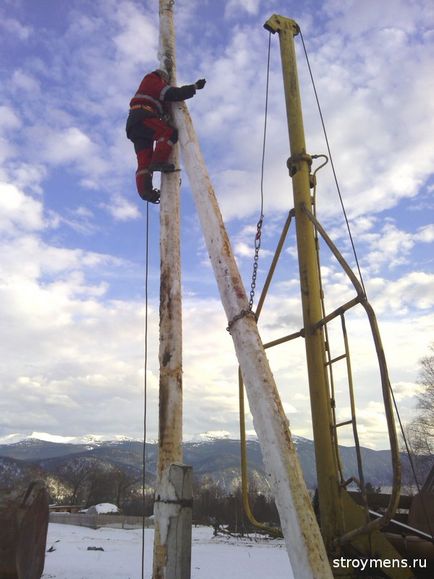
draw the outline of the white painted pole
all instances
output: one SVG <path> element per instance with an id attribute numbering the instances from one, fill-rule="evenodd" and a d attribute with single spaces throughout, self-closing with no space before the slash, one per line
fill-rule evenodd
<path id="1" fill-rule="evenodd" d="M 234 322 L 231 331 L 247 394 L 266 469 L 279 513 L 291 565 L 296 579 L 329 579 L 333 577 L 319 528 L 313 511 L 296 452 L 290 435 L 289 424 L 283 409 L 279 395 L 258 331 L 256 321 L 250 316 L 244 316 Z M 173 114 L 179 133 L 179 137 L 184 163 L 189 179 L 210 258 L 214 271 L 224 308 L 229 322 L 249 308 L 247 296 L 236 264 L 214 191 L 186 105 L 182 103 L 173 107 Z"/>
<path id="2" fill-rule="evenodd" d="M 162 174 L 161 187 L 160 216 L 160 326 L 159 435 L 157 476 L 154 509 L 155 520 L 153 574 L 153 579 L 189 579 L 191 562 L 191 468 L 180 464 L 182 460 L 182 312 L 180 250 L 180 172 Z M 159 0 L 160 29 L 159 48 L 160 67 L 168 72 L 171 84 L 176 86 L 175 35 L 172 12 L 173 0 Z M 179 168 L 179 146 L 175 145 L 169 161 Z M 189 501 L 185 501 L 186 483 L 189 479 Z M 173 473 L 184 473 L 178 476 Z"/>

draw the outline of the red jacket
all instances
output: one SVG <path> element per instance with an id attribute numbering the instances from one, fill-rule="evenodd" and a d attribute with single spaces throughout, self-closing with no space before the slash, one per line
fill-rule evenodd
<path id="1" fill-rule="evenodd" d="M 144 77 L 136 93 L 130 102 L 130 107 L 136 105 L 142 105 L 149 106 L 154 112 L 160 116 L 164 115 L 166 111 L 165 102 L 181 101 L 193 97 L 196 91 L 195 85 L 187 85 L 180 87 L 171 87 L 157 72 L 152 72 Z"/>

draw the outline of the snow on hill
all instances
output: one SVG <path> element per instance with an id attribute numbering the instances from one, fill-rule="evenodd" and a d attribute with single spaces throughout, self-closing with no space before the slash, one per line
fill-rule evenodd
<path id="1" fill-rule="evenodd" d="M 24 444 L 28 442 L 31 443 L 36 440 L 39 441 L 62 444 L 76 444 L 95 445 L 107 442 L 124 442 L 130 440 L 137 440 L 121 435 L 102 435 L 90 434 L 82 436 L 64 436 L 41 432 L 33 432 L 32 434 L 28 435 L 18 433 L 10 434 L 0 438 L 0 444 L 14 444 L 19 443 Z"/>
<path id="2" fill-rule="evenodd" d="M 100 440 L 92 442 L 86 437 L 87 443 L 75 444 L 39 440 L 29 438 L 17 443 L 0 444 L 0 457 L 8 457 L 38 466 L 48 473 L 58 476 L 67 463 L 76 464 L 85 459 L 97 463 L 102 467 L 122 469 L 128 474 L 140 475 L 143 456 L 143 442 L 122 437 L 109 441 Z M 218 437 L 215 432 L 195 441 L 185 442 L 183 446 L 185 464 L 192 465 L 195 476 L 198 480 L 206 479 L 216 482 L 227 492 L 233 492 L 239 479 L 240 459 L 240 440 Z M 364 462 L 365 480 L 376 486 L 387 486 L 391 484 L 391 464 L 389 451 L 377 451 L 361 448 Z M 316 488 L 316 470 L 314 445 L 312 441 L 295 435 L 294 440 L 308 488 Z M 250 475 L 258 484 L 258 491 L 265 493 L 269 492 L 258 440 L 250 439 L 247 442 L 248 462 Z M 344 469 L 344 476 L 348 478 L 358 472 L 355 448 L 341 446 L 340 451 Z M 156 470 L 157 445 L 148 441 L 146 452 L 148 483 L 152 486 Z M 0 485 L 4 470 L 0 467 Z M 403 456 L 403 465 L 407 464 Z"/>

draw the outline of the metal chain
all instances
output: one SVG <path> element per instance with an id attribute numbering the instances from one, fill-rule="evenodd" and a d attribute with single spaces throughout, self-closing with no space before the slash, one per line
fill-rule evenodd
<path id="1" fill-rule="evenodd" d="M 262 213 L 257 225 L 257 230 L 255 238 L 255 251 L 254 255 L 252 276 L 250 293 L 249 306 L 249 310 L 251 311 L 253 307 L 255 293 L 256 287 L 257 273 L 259 261 L 259 252 L 261 245 L 261 239 L 263 219 L 263 215 Z"/>
<path id="2" fill-rule="evenodd" d="M 226 329 L 231 335 L 231 330 L 233 325 L 239 320 L 247 316 L 251 316 L 252 317 L 256 320 L 256 316 L 254 312 L 251 311 L 251 309 L 247 310 L 242 309 L 240 313 L 235 316 L 234 317 L 231 321 L 229 321 Z"/>
<path id="3" fill-rule="evenodd" d="M 249 310 L 252 311 L 255 293 L 259 258 L 259 252 L 261 245 L 261 238 L 264 215 L 264 175 L 265 155 L 267 128 L 268 105 L 269 85 L 270 64 L 271 44 L 271 33 L 270 31 L 268 41 L 267 71 L 266 74 L 266 88 L 264 112 L 264 124 L 262 150 L 261 171 L 261 183 L 260 187 L 261 193 L 261 204 L 260 217 L 257 225 L 257 229 L 255 239 L 255 250 L 253 264 L 249 305 Z"/>

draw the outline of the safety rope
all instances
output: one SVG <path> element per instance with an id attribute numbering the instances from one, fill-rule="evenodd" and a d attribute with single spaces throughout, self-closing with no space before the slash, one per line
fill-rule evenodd
<path id="1" fill-rule="evenodd" d="M 141 551 L 141 578 L 145 579 L 145 518 L 146 496 L 146 449 L 147 427 L 147 376 L 148 354 L 148 288 L 149 266 L 149 202 L 146 205 L 146 221 L 145 244 L 145 278 L 144 282 L 145 298 L 144 327 L 144 366 L 143 364 L 144 376 L 143 389 L 144 393 L 143 404 L 143 443 L 142 466 L 142 528 Z"/>
<path id="2" fill-rule="evenodd" d="M 253 307 L 255 293 L 256 287 L 257 273 L 259 261 L 259 252 L 261 245 L 262 228 L 264 217 L 264 176 L 265 158 L 266 144 L 267 126 L 268 110 L 269 88 L 270 59 L 271 49 L 271 33 L 270 31 L 268 42 L 267 70 L 266 75 L 266 90 L 264 112 L 264 124 L 262 150 L 261 170 L 260 189 L 260 216 L 257 224 L 257 228 L 254 245 L 255 250 L 254 255 L 249 304 L 249 310 L 251 311 Z"/>
<path id="3" fill-rule="evenodd" d="M 357 268 L 359 275 L 360 282 L 366 296 L 366 291 L 356 250 L 348 218 L 343 200 L 337 175 L 334 164 L 324 119 L 317 91 L 315 82 L 303 36 L 301 29 L 299 31 L 308 68 L 319 113 L 327 148 L 335 183 L 344 217 Z"/>

